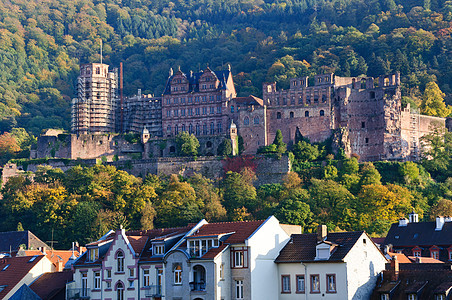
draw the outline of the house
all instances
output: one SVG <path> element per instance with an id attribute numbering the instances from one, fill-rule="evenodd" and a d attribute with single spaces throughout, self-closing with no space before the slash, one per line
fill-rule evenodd
<path id="1" fill-rule="evenodd" d="M 122 229 L 110 232 L 97 241 L 86 245 L 88 250 L 73 263 L 74 281 L 67 285 L 67 299 L 80 299 L 89 297 L 91 299 L 176 299 L 264 299 L 268 297 L 275 300 L 278 296 L 277 266 L 273 263 L 280 251 L 289 239 L 290 234 L 302 232 L 299 226 L 283 225 L 274 216 L 262 221 L 211 223 L 204 220 L 186 227 L 157 229 L 141 231 L 126 231 Z"/>
<path id="2" fill-rule="evenodd" d="M 80 299 L 84 298 L 99 299 L 113 298 L 122 299 L 137 299 L 149 297 L 158 298 L 162 291 L 163 254 L 170 249 L 186 234 L 192 230 L 193 226 L 185 227 L 147 230 L 141 231 L 126 231 L 122 229 L 115 231 L 111 231 L 97 241 L 86 245 L 87 251 L 77 259 L 73 265 L 74 273 L 74 281 L 67 285 L 67 299 Z"/>
<path id="3" fill-rule="evenodd" d="M 22 245 L 26 249 L 30 250 L 34 249 L 36 250 L 43 247 L 46 249 L 51 249 L 48 245 L 43 242 L 30 231 L 10 231 L 8 232 L 0 232 L 0 253 L 5 253 L 14 255 L 20 248 Z"/>
<path id="4" fill-rule="evenodd" d="M 390 262 L 386 264 L 386 268 L 382 275 L 379 279 L 370 299 L 373 300 L 414 300 L 423 299 L 444 300 L 451 299 L 452 295 L 452 272 L 450 264 L 440 263 L 400 263 L 395 256 Z"/>
<path id="5" fill-rule="evenodd" d="M 37 250 L 29 250 L 19 249 L 16 255 L 17 257 L 26 256 L 45 255 L 51 261 L 55 268 L 55 271 L 59 272 L 63 270 L 67 262 L 72 259 L 75 259 L 81 255 L 82 249 L 78 247 L 73 250 L 55 250 L 51 249 L 47 251 L 45 247 L 41 247 Z"/>
<path id="6" fill-rule="evenodd" d="M 290 234 L 287 229 L 301 231 L 300 227 L 290 228 L 281 226 L 276 218 L 272 216 L 262 221 L 212 223 L 204 224 L 194 233 L 186 237 L 185 241 L 165 255 L 164 277 L 166 286 L 165 293 L 166 299 L 219 299 L 277 299 L 279 282 L 277 276 L 277 266 L 273 263 L 279 252 L 289 239 Z"/>
<path id="7" fill-rule="evenodd" d="M 287 300 L 292 299 L 336 299 L 368 299 L 373 291 L 379 273 L 384 270 L 386 261 L 385 257 L 364 231 L 328 233 L 325 225 L 320 225 L 316 233 L 310 234 L 294 234 L 275 260 L 278 267 L 278 286 L 279 296 L 271 299 Z"/>
<path id="8" fill-rule="evenodd" d="M 383 244 L 383 249 L 387 251 L 403 253 L 407 256 L 422 257 L 430 257 L 444 262 L 448 262 L 452 261 L 452 218 L 439 216 L 432 222 L 418 222 L 418 216 L 414 212 L 409 215 L 409 219 L 400 219 L 398 223 L 392 224 Z"/>
<path id="9" fill-rule="evenodd" d="M 29 285 L 41 275 L 44 273 L 54 271 L 53 263 L 44 255 L 35 255 L 37 256 L 25 257 L 5 257 L 0 259 L 0 299 L 8 299 L 20 289 L 24 284 Z"/>

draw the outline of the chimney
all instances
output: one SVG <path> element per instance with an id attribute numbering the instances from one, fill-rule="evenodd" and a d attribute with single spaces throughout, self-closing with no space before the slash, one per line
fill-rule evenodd
<path id="1" fill-rule="evenodd" d="M 437 216 L 436 219 L 436 226 L 435 231 L 441 231 L 443 226 L 445 222 L 445 220 L 443 216 Z"/>
<path id="2" fill-rule="evenodd" d="M 396 255 L 395 254 L 392 258 L 390 263 L 391 267 L 391 281 L 397 281 L 399 277 L 399 263 Z"/>
<path id="3" fill-rule="evenodd" d="M 400 218 L 402 219 L 399 219 L 399 227 L 403 227 L 407 226 L 408 222 L 408 219 L 404 218 Z"/>
<path id="4" fill-rule="evenodd" d="M 40 249 L 39 250 L 44 254 L 42 255 L 47 255 L 45 247 L 40 247 Z"/>
<path id="5" fill-rule="evenodd" d="M 322 241 L 326 239 L 327 235 L 327 226 L 325 225 L 319 225 L 317 228 L 317 241 Z"/>
<path id="6" fill-rule="evenodd" d="M 417 215 L 413 209 L 412 213 L 409 214 L 409 223 L 417 223 L 418 221 L 418 213 Z"/>
<path id="7" fill-rule="evenodd" d="M 446 216 L 445 218 L 445 222 L 452 222 L 452 217 L 450 216 Z"/>

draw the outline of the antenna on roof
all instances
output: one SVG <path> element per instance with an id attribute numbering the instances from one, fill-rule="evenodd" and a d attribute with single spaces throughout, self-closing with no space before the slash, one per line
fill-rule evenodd
<path id="1" fill-rule="evenodd" d="M 58 243 L 58 241 L 55 241 L 53 240 L 54 236 L 54 229 L 52 229 L 52 236 L 50 241 L 47 241 L 45 242 L 48 243 L 50 242 L 51 244 L 51 248 L 53 251 L 54 246 L 53 248 L 54 243 Z"/>

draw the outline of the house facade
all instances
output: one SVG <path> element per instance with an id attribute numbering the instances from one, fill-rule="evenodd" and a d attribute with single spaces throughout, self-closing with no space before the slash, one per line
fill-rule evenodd
<path id="1" fill-rule="evenodd" d="M 341 232 L 327 234 L 326 225 L 320 226 L 317 234 L 306 234 L 292 235 L 290 240 L 281 252 L 275 261 L 278 267 L 279 285 L 278 289 L 279 294 L 277 299 L 285 300 L 294 299 L 368 299 L 373 291 L 378 275 L 385 267 L 386 259 L 370 238 L 365 232 Z"/>
<path id="2" fill-rule="evenodd" d="M 84 298 L 97 299 L 205 299 L 264 299 L 268 297 L 275 300 L 278 296 L 278 280 L 277 267 L 274 261 L 280 251 L 289 239 L 290 234 L 301 230 L 299 226 L 282 225 L 274 216 L 262 221 L 210 223 L 204 220 L 186 227 L 127 232 L 123 230 L 109 233 L 98 241 L 87 245 L 87 250 L 73 265 L 75 280 L 67 285 L 67 299 L 80 299 Z"/>

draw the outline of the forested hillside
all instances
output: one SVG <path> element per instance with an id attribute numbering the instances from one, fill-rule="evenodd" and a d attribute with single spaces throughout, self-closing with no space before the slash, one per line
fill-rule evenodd
<path id="1" fill-rule="evenodd" d="M 169 1 L 133 0 L 117 1 L 77 0 L 73 1 L 53 0 L 0 0 L 0 133 L 15 127 L 23 128 L 36 136 L 42 129 L 52 127 L 69 128 L 70 99 L 74 96 L 74 83 L 80 63 L 99 61 L 100 38 L 104 46 L 104 61 L 114 67 L 124 62 L 126 96 L 135 93 L 139 87 L 146 93 L 161 94 L 170 67 L 181 66 L 183 71 L 197 70 L 208 65 L 215 70 L 231 63 L 239 95 L 254 94 L 260 96 L 263 81 L 276 80 L 281 87 L 286 87 L 290 77 L 331 71 L 344 76 L 366 74 L 373 76 L 394 71 L 401 71 L 404 85 L 404 95 L 416 99 L 429 81 L 436 81 L 450 104 L 452 92 L 450 85 L 452 78 L 452 1 L 438 0 L 247 0 L 187 0 Z"/>

